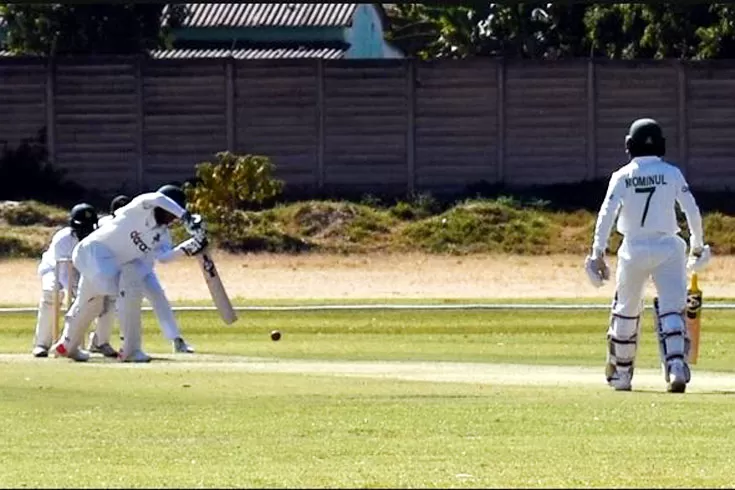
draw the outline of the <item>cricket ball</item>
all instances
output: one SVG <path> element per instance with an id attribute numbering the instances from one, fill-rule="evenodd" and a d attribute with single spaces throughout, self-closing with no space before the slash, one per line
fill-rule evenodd
<path id="1" fill-rule="evenodd" d="M 281 334 L 279 330 L 274 330 L 270 332 L 270 338 L 274 341 L 276 341 L 280 340 L 281 336 Z"/>

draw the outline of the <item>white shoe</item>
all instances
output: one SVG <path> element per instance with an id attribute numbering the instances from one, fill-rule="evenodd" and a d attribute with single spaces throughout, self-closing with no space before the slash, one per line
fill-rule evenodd
<path id="1" fill-rule="evenodd" d="M 185 342 L 183 338 L 177 337 L 173 342 L 173 349 L 174 353 L 194 353 L 195 349 Z"/>
<path id="2" fill-rule="evenodd" d="M 85 362 L 89 360 L 89 353 L 81 349 L 75 349 L 71 351 L 67 350 L 66 346 L 64 345 L 63 341 L 59 341 L 53 345 L 50 349 L 54 356 L 55 357 L 66 357 L 78 362 Z"/>
<path id="3" fill-rule="evenodd" d="M 686 390 L 686 386 L 690 378 L 686 364 L 680 360 L 676 359 L 671 362 L 669 369 L 669 381 L 667 385 L 667 391 L 671 393 L 684 393 Z"/>
<path id="4" fill-rule="evenodd" d="M 120 360 L 123 362 L 146 363 L 151 361 L 152 358 L 140 350 L 136 350 L 129 355 L 124 355 L 121 349 L 120 356 Z"/>
<path id="5" fill-rule="evenodd" d="M 608 384 L 613 387 L 617 391 L 631 391 L 632 387 L 632 381 L 633 373 L 629 371 L 621 371 L 623 372 L 616 371 L 612 376 L 608 378 Z"/>
<path id="6" fill-rule="evenodd" d="M 48 348 L 44 346 L 39 345 L 34 347 L 32 351 L 32 355 L 37 358 L 44 358 L 48 357 Z"/>

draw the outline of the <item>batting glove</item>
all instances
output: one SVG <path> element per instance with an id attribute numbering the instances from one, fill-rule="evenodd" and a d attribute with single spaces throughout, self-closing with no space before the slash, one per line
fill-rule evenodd
<path id="1" fill-rule="evenodd" d="M 585 260 L 585 271 L 591 284 L 596 287 L 600 287 L 605 283 L 603 282 L 610 279 L 610 272 L 604 258 L 604 252 L 599 250 L 593 250 L 592 254 L 587 256 Z"/>
<path id="2" fill-rule="evenodd" d="M 186 230 L 190 235 L 195 236 L 199 232 L 205 229 L 203 220 L 200 214 L 191 214 L 187 211 L 181 218 L 182 221 Z"/>
<path id="3" fill-rule="evenodd" d="M 692 273 L 696 273 L 704 269 L 708 264 L 711 258 L 711 250 L 709 245 L 705 245 L 704 247 L 697 247 L 690 250 L 690 254 L 687 263 L 687 270 Z"/>
<path id="4" fill-rule="evenodd" d="M 183 242 L 180 246 L 181 248 L 187 256 L 194 256 L 202 252 L 208 245 L 208 241 L 205 236 L 203 239 L 197 239 L 195 236 Z"/>

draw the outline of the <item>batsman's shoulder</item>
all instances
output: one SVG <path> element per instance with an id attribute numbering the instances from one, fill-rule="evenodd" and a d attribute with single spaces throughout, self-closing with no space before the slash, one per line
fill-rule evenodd
<path id="1" fill-rule="evenodd" d="M 624 166 L 612 172 L 609 181 L 611 187 L 617 186 L 629 172 L 628 166 Z"/>

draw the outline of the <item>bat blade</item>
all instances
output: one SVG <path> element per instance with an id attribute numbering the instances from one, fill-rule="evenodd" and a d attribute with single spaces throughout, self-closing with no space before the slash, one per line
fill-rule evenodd
<path id="1" fill-rule="evenodd" d="M 690 286 L 687 292 L 687 303 L 685 315 L 686 319 L 686 324 L 690 342 L 689 362 L 696 365 L 699 354 L 701 323 L 702 293 L 698 285 L 698 279 L 696 273 L 692 275 Z"/>
<path id="2" fill-rule="evenodd" d="M 214 303 L 223 321 L 228 325 L 233 323 L 237 320 L 237 316 L 222 282 L 214 262 L 206 250 L 197 255 L 204 277 Z"/>

